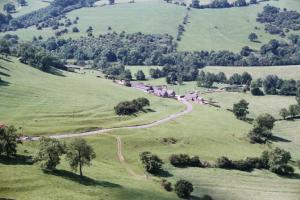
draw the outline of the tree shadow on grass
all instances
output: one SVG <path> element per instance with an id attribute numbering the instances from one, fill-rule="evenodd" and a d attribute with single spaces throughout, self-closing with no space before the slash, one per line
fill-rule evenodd
<path id="1" fill-rule="evenodd" d="M 62 71 L 57 69 L 53 67 L 52 66 L 49 70 L 45 71 L 47 73 L 58 76 L 65 77 L 65 76 Z"/>
<path id="2" fill-rule="evenodd" d="M 270 139 L 272 142 L 287 142 L 288 143 L 292 141 L 278 136 L 273 135 Z"/>
<path id="3" fill-rule="evenodd" d="M 6 70 L 7 71 L 11 71 L 9 69 L 0 65 L 0 69 Z"/>
<path id="4" fill-rule="evenodd" d="M 300 179 L 300 174 L 295 173 L 295 174 L 283 176 L 284 175 L 278 175 L 279 177 L 287 179 Z"/>
<path id="5" fill-rule="evenodd" d="M 11 84 L 9 82 L 2 80 L 0 80 L 0 87 L 3 86 L 9 86 Z"/>
<path id="6" fill-rule="evenodd" d="M 3 60 L 7 62 L 13 62 L 8 58 L 7 58 L 0 56 L 0 60 Z"/>
<path id="7" fill-rule="evenodd" d="M 196 196 L 192 196 L 191 195 L 190 200 L 213 200 L 213 198 L 209 195 L 205 195 L 201 197 Z"/>
<path id="8" fill-rule="evenodd" d="M 1 72 L 0 70 L 0 75 L 8 77 L 10 77 L 10 75 L 4 72 Z"/>
<path id="9" fill-rule="evenodd" d="M 101 181 L 95 180 L 91 178 L 83 176 L 82 178 L 80 175 L 79 175 L 69 171 L 63 170 L 56 170 L 52 172 L 45 172 L 45 173 L 53 175 L 64 178 L 65 179 L 73 181 L 86 186 L 98 186 L 114 188 L 119 188 L 123 187 L 121 185 L 105 181 Z"/>
<path id="10" fill-rule="evenodd" d="M 8 158 L 4 156 L 1 156 L 0 159 L 0 163 L 6 165 L 32 165 L 34 162 L 31 156 L 19 155 L 17 155 L 11 158 Z"/>
<path id="11" fill-rule="evenodd" d="M 156 111 L 150 108 L 145 109 L 141 110 L 145 113 L 153 112 L 157 112 Z"/>
<path id="12" fill-rule="evenodd" d="M 169 177 L 173 177 L 173 174 L 172 174 L 165 170 L 160 170 L 156 175 L 155 173 L 156 176 L 161 177 L 168 178 Z"/>

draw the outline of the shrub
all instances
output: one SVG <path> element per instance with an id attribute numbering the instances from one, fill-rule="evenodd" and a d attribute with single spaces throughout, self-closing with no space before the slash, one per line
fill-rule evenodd
<path id="1" fill-rule="evenodd" d="M 175 191 L 178 196 L 178 197 L 182 198 L 186 198 L 190 197 L 190 195 L 193 191 L 193 187 L 192 183 L 188 182 L 190 181 L 182 180 L 180 180 L 176 182 L 175 187 Z"/>
<path id="2" fill-rule="evenodd" d="M 72 30 L 72 32 L 77 33 L 79 32 L 79 29 L 77 27 L 73 27 Z"/>
<path id="3" fill-rule="evenodd" d="M 161 184 L 163 188 L 167 191 L 169 191 L 169 192 L 173 190 L 172 185 L 171 183 L 164 179 L 163 179 Z"/>
<path id="4" fill-rule="evenodd" d="M 115 108 L 114 106 L 115 113 L 118 115 L 128 115 L 138 112 L 138 110 L 135 103 L 134 103 L 130 101 L 123 101 L 125 102 L 120 102 Z"/>
<path id="5" fill-rule="evenodd" d="M 162 170 L 162 166 L 163 162 L 157 155 L 154 155 L 149 152 L 144 152 L 140 154 L 140 160 L 142 161 L 143 165 L 147 172 L 151 173 L 152 174 L 156 174 L 160 171 Z"/>
<path id="6" fill-rule="evenodd" d="M 135 99 L 132 101 L 125 101 L 121 102 L 116 106 L 114 108 L 116 114 L 119 115 L 130 115 L 142 110 L 143 110 L 144 106 L 148 106 L 150 105 L 150 101 L 147 99 L 142 97 L 142 98 Z"/>
<path id="7" fill-rule="evenodd" d="M 298 160 L 297 163 L 298 168 L 300 169 L 300 160 Z"/>
<path id="8" fill-rule="evenodd" d="M 255 87 L 251 89 L 251 94 L 254 96 L 264 96 L 264 92 L 258 87 Z"/>
<path id="9" fill-rule="evenodd" d="M 233 162 L 232 164 L 232 160 L 228 159 L 228 158 L 224 156 L 219 158 L 218 157 L 216 164 L 216 165 L 218 168 L 229 169 L 233 169 L 234 167 Z"/>
<path id="10" fill-rule="evenodd" d="M 174 154 L 172 155 L 171 155 L 169 159 L 171 164 L 176 167 L 188 167 L 190 164 L 190 156 L 186 154 L 177 154 L 179 155 Z"/>

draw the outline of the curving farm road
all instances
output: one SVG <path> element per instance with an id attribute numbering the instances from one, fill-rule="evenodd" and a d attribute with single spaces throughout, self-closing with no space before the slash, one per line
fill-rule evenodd
<path id="1" fill-rule="evenodd" d="M 115 128 L 111 128 L 93 131 L 84 132 L 80 133 L 66 134 L 50 135 L 46 137 L 48 137 L 58 139 L 69 138 L 78 137 L 82 137 L 100 134 L 104 135 L 111 131 L 115 130 L 124 129 L 144 129 L 154 127 L 175 119 L 186 114 L 190 113 L 193 109 L 192 104 L 185 100 L 181 100 L 179 101 L 186 105 L 186 109 L 182 111 L 159 120 L 153 122 L 148 124 L 135 126 L 128 126 Z M 128 173 L 130 175 L 138 179 L 147 179 L 147 177 L 145 174 L 141 175 L 134 172 L 127 163 L 123 155 L 122 144 L 121 138 L 118 136 L 112 136 L 116 139 L 117 145 L 117 153 L 118 159 L 123 166 L 124 166 Z M 39 136 L 31 138 L 32 142 L 33 141 L 39 140 L 40 136 Z"/>

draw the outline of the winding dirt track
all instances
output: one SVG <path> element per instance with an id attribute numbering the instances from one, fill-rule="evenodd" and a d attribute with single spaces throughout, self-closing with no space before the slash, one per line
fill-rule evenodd
<path id="1" fill-rule="evenodd" d="M 93 131 L 84 132 L 80 133 L 64 134 L 52 135 L 46 136 L 51 138 L 60 139 L 78 137 L 82 137 L 101 134 L 102 135 L 107 135 L 107 133 L 113 131 L 113 130 L 126 129 L 145 129 L 160 125 L 167 122 L 189 113 L 192 112 L 193 108 L 191 104 L 188 101 L 184 100 L 179 100 L 186 106 L 185 110 L 169 116 L 165 118 L 158 120 L 148 124 L 135 126 L 128 126 L 115 128 L 111 128 Z M 145 174 L 141 175 L 134 172 L 127 163 L 123 155 L 122 141 L 120 137 L 119 136 L 115 136 L 111 135 L 116 139 L 117 145 L 117 153 L 118 159 L 125 168 L 130 175 L 138 179 L 147 179 L 147 177 Z M 32 142 L 33 141 L 39 140 L 40 136 L 39 136 L 31 138 Z"/>

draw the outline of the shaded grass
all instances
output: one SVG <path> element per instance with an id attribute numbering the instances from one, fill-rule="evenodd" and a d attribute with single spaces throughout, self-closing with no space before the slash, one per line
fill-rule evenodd
<path id="1" fill-rule="evenodd" d="M 2 123 L 15 125 L 18 129 L 19 133 L 30 134 L 44 134 L 80 131 L 87 130 L 91 128 L 96 129 L 108 127 L 143 124 L 154 121 L 184 109 L 184 106 L 174 100 L 164 99 L 156 97 L 134 89 L 118 85 L 109 80 L 96 77 L 98 73 L 94 71 L 90 71 L 85 74 L 67 73 L 63 73 L 63 76 L 58 76 L 43 72 L 36 69 L 19 63 L 14 58 L 12 62 L 0 61 L 1 65 L 10 70 L 9 71 L 0 69 L 1 72 L 11 75 L 2 78 L 6 87 L 0 87 L 0 120 Z M 138 97 L 145 97 L 150 100 L 151 106 L 145 109 L 151 109 L 156 112 L 141 112 L 134 116 L 117 116 L 114 112 L 114 106 L 121 101 L 127 100 L 131 100 Z"/>

